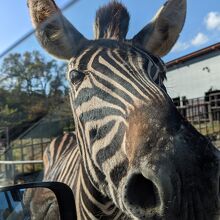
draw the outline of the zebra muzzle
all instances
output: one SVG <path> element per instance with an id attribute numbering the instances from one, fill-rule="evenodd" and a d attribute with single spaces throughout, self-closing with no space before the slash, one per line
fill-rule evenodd
<path id="1" fill-rule="evenodd" d="M 169 184 L 170 186 L 170 181 L 165 179 L 166 184 L 160 182 L 157 176 L 151 171 L 147 170 L 146 172 L 140 173 L 134 173 L 129 176 L 127 183 L 124 188 L 124 203 L 126 208 L 132 216 L 141 219 L 152 219 L 150 218 L 156 219 L 160 217 L 160 216 L 164 214 L 164 209 L 165 203 L 167 206 L 167 201 L 169 201 L 171 196 L 170 189 Z M 170 190 L 166 190 L 167 186 Z"/>

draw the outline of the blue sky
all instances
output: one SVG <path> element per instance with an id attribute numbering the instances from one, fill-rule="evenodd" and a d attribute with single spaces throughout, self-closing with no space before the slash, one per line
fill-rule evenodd
<path id="1" fill-rule="evenodd" d="M 174 59 L 189 53 L 200 49 L 218 42 L 220 42 L 220 4 L 219 0 L 188 0 L 187 19 L 179 40 L 171 52 L 163 60 L 168 61 Z M 1 29 L 0 40 L 0 53 L 25 34 L 32 29 L 30 20 L 26 4 L 26 0 L 6 0 L 1 2 L 0 13 L 0 25 Z M 65 14 L 72 22 L 75 26 L 78 29 L 87 37 L 91 39 L 93 36 L 93 24 L 95 13 L 99 6 L 105 4 L 110 1 L 104 0 L 81 0 L 78 2 L 65 12 Z M 159 8 L 166 0 L 121 0 L 127 7 L 130 13 L 131 17 L 130 27 L 128 35 L 129 38 L 133 36 L 145 25 L 149 22 Z M 13 52 L 22 52 L 29 50 L 40 49 L 34 35 L 12 51 Z M 61 6 L 65 5 L 69 0 L 56 0 L 57 4 Z"/>

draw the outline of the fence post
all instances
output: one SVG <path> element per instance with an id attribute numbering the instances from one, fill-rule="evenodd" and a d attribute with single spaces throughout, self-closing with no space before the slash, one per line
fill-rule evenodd
<path id="1" fill-rule="evenodd" d="M 209 122 L 212 123 L 213 122 L 212 111 L 211 102 L 210 100 L 208 104 L 208 108 Z"/>
<path id="2" fill-rule="evenodd" d="M 31 140 L 31 156 L 32 158 L 30 159 L 35 160 L 34 149 L 34 142 L 32 137 Z M 35 171 L 35 165 L 33 163 L 32 167 L 34 173 Z"/>
<path id="3" fill-rule="evenodd" d="M 21 160 L 24 161 L 24 152 L 23 149 L 24 151 L 23 146 L 23 142 L 21 138 L 20 140 L 21 154 Z M 22 173 L 24 173 L 24 165 L 22 165 Z"/>
<path id="4" fill-rule="evenodd" d="M 14 177 L 14 167 L 8 164 L 8 165 L 5 166 L 6 176 L 6 178 L 12 180 Z M 5 159 L 10 161 L 13 160 L 12 149 L 13 148 L 8 148 L 8 150 L 5 155 Z"/>

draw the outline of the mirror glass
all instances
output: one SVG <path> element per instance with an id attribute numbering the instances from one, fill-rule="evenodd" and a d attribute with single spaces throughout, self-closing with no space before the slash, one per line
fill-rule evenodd
<path id="1" fill-rule="evenodd" d="M 54 192 L 47 188 L 30 188 L 28 189 L 15 189 L 8 191 L 0 192 L 0 219 L 3 220 L 60 220 L 60 215 L 58 203 Z"/>

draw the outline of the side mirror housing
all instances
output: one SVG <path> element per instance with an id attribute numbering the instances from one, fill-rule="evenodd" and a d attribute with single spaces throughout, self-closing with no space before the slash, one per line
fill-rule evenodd
<path id="1" fill-rule="evenodd" d="M 54 182 L 40 182 L 38 183 L 33 183 L 17 185 L 0 188 L 0 219 L 14 220 L 23 219 L 28 220 L 35 216 L 35 218 L 41 220 L 46 219 L 48 215 L 48 219 L 71 220 L 77 220 L 76 211 L 74 197 L 72 190 L 64 183 Z M 57 216 L 52 218 L 51 216 Z"/>

